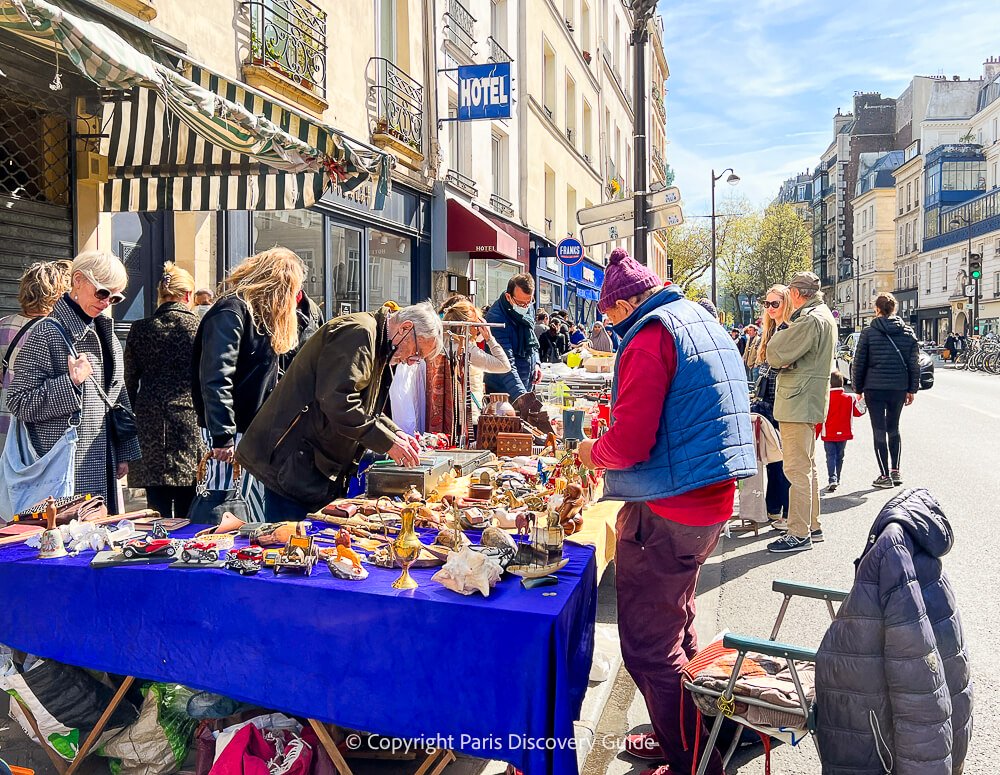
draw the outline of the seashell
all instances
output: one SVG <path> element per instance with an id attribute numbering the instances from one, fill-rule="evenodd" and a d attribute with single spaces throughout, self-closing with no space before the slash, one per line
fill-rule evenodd
<path id="1" fill-rule="evenodd" d="M 501 548 L 506 548 L 516 552 L 517 548 L 516 543 L 511 535 L 498 527 L 490 526 L 483 530 L 480 541 L 480 545 Z"/>

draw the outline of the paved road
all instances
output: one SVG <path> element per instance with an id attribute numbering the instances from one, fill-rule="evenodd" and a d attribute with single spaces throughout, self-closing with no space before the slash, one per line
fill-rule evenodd
<path id="1" fill-rule="evenodd" d="M 1000 623 L 1000 576 L 997 559 L 998 493 L 997 463 L 1000 458 L 1000 377 L 939 369 L 934 389 L 919 393 L 914 405 L 904 411 L 902 426 L 904 486 L 925 486 L 937 497 L 956 530 L 956 546 L 944 561 L 958 597 L 972 658 L 977 713 L 972 748 L 964 770 L 968 773 L 996 772 L 995 753 L 1000 745 L 1000 720 L 993 711 L 1000 696 L 995 654 Z M 877 511 L 895 491 L 874 490 L 870 484 L 877 474 L 867 417 L 855 423 L 855 440 L 848 445 L 841 490 L 823 501 L 825 542 L 808 552 L 792 555 L 768 555 L 764 545 L 775 535 L 725 539 L 704 572 L 699 600 L 701 638 L 724 629 L 767 637 L 780 601 L 769 589 L 773 579 L 784 578 L 849 589 L 853 575 L 853 560 L 859 555 Z M 780 638 L 809 645 L 818 644 L 828 622 L 824 606 L 801 601 L 791 608 Z M 774 772 L 783 775 L 820 775 L 820 766 L 814 749 L 809 743 L 798 750 L 785 746 L 773 751 Z M 602 726 L 615 732 L 649 721 L 638 697 L 626 709 L 609 706 Z M 763 773 L 762 751 L 759 747 L 751 754 L 733 762 L 728 773 L 744 775 Z M 633 773 L 644 767 L 623 754 L 594 772 Z"/>

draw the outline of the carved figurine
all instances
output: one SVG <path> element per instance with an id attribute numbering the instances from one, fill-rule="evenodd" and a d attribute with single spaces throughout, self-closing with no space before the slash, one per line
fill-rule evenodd
<path id="1" fill-rule="evenodd" d="M 585 502 L 583 487 L 579 483 L 571 482 L 566 485 L 562 502 L 557 513 L 559 522 L 567 536 L 571 535 L 579 530 L 583 525 L 582 512 Z"/>
<path id="2" fill-rule="evenodd" d="M 526 511 L 517 514 L 515 521 L 518 536 L 530 537 L 530 530 L 535 526 L 536 520 L 536 516 L 534 512 Z"/>
<path id="3" fill-rule="evenodd" d="M 335 541 L 335 554 L 327 559 L 327 565 L 333 575 L 339 578 L 351 580 L 362 580 L 368 577 L 368 571 L 362 566 L 360 557 L 352 548 L 352 541 L 350 533 L 345 529 L 341 529 L 337 534 Z"/>

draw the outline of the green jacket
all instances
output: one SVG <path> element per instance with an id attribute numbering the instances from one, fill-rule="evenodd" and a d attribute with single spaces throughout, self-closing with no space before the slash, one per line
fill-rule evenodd
<path id="1" fill-rule="evenodd" d="M 365 449 L 384 454 L 393 446 L 398 428 L 383 412 L 392 378 L 389 362 L 391 356 L 386 329 L 386 312 L 363 312 L 336 318 L 322 326 L 299 350 L 289 368 L 254 419 L 237 447 L 237 459 L 250 473 L 270 489 L 315 511 L 335 498 L 343 496 Z"/>
<path id="2" fill-rule="evenodd" d="M 767 361 L 772 367 L 779 369 L 773 415 L 777 422 L 821 423 L 825 421 L 829 404 L 830 376 L 833 369 L 836 343 L 836 324 L 828 306 L 815 296 L 792 315 L 789 325 L 786 329 L 775 332 L 767 344 Z"/>

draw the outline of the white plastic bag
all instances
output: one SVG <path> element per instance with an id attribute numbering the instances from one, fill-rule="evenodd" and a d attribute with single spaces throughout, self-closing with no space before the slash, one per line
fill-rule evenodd
<path id="1" fill-rule="evenodd" d="M 392 418 L 398 427 L 411 436 L 424 430 L 425 373 L 425 364 L 422 362 L 414 365 L 403 364 L 397 367 L 390 389 L 390 395 Z"/>

